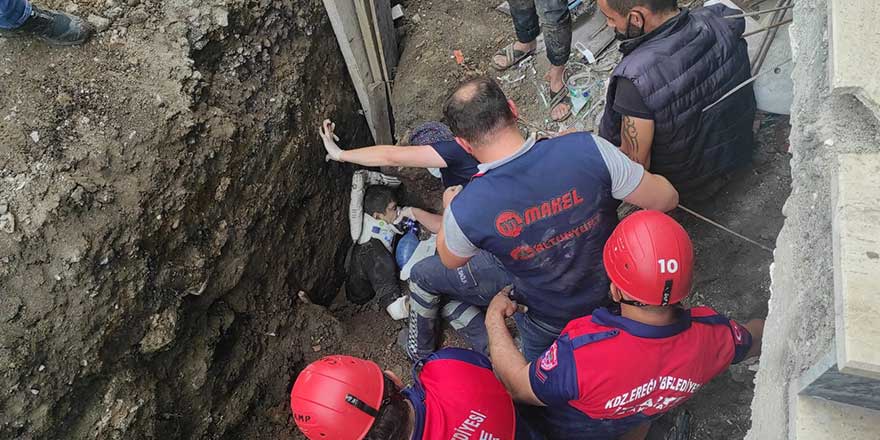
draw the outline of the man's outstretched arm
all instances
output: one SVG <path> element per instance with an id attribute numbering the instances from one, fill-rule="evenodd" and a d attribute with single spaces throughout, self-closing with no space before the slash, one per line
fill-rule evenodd
<path id="1" fill-rule="evenodd" d="M 437 234 L 441 228 L 442 222 L 442 216 L 438 214 L 435 214 L 419 208 L 411 207 L 404 207 L 401 212 L 401 215 L 414 219 L 432 233 Z"/>
<path id="2" fill-rule="evenodd" d="M 490 304 L 486 313 L 485 322 L 489 338 L 489 351 L 494 370 L 499 379 L 505 386 L 515 401 L 531 405 L 546 406 L 536 395 L 532 389 L 529 374 L 529 364 L 517 348 L 504 320 L 517 312 L 517 304 L 510 299 L 511 286 L 508 286 L 498 293 Z"/>
<path id="3" fill-rule="evenodd" d="M 336 125 L 329 120 L 325 120 L 321 128 L 320 133 L 328 158 L 336 161 L 353 163 L 365 166 L 391 166 L 433 168 L 446 168 L 448 163 L 429 145 L 411 146 L 402 147 L 387 145 L 379 145 L 348 150 L 342 150 L 336 143 L 337 138 L 333 132 Z"/>

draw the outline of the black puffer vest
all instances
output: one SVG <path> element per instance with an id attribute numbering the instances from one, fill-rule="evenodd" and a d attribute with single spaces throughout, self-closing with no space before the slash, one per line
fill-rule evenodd
<path id="1" fill-rule="evenodd" d="M 621 114 L 613 110 L 617 79 L 623 77 L 631 80 L 647 106 L 654 114 L 655 130 L 651 153 L 650 171 L 665 176 L 684 196 L 698 192 L 709 182 L 749 162 L 753 148 L 753 124 L 756 106 L 752 85 L 747 86 L 706 112 L 705 108 L 750 77 L 750 65 L 746 41 L 741 37 L 745 28 L 745 20 L 722 18 L 737 12 L 720 4 L 691 11 L 685 10 L 656 30 L 642 37 L 622 42 L 620 49 L 624 54 L 622 61 L 613 72 L 608 91 L 607 102 L 600 129 L 600 135 L 617 145 L 621 144 Z"/>

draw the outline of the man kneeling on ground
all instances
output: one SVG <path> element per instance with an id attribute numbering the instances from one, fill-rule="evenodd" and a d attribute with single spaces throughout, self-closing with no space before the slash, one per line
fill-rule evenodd
<path id="1" fill-rule="evenodd" d="M 740 12 L 719 4 L 690 11 L 678 8 L 676 0 L 598 0 L 599 7 L 621 41 L 620 49 L 624 56 L 611 75 L 606 104 L 599 134 L 618 146 L 631 158 L 653 172 L 664 176 L 677 188 L 683 200 L 701 200 L 710 197 L 727 182 L 732 172 L 750 162 L 753 149 L 753 124 L 756 107 L 752 86 L 748 85 L 717 104 L 718 100 L 750 77 L 750 65 L 746 42 L 742 37 L 745 27 L 744 18 L 729 19 L 724 16 Z"/>
<path id="2" fill-rule="evenodd" d="M 616 210 L 621 200 L 646 209 L 671 210 L 678 205 L 678 194 L 665 178 L 649 173 L 605 140 L 588 133 L 573 133 L 550 139 L 525 138 L 517 126 L 517 108 L 492 78 L 480 77 L 463 82 L 445 103 L 444 115 L 459 144 L 480 161 L 479 174 L 459 193 L 452 187 L 444 194 L 444 219 L 437 241 L 438 256 L 425 259 L 414 266 L 409 284 L 412 301 L 408 352 L 413 353 L 432 352 L 436 347 L 438 333 L 436 323 L 440 298 L 451 298 L 485 308 L 500 289 L 513 283 L 518 298 L 529 308 L 528 313 L 516 317 L 525 356 L 533 361 L 551 345 L 565 325 L 574 318 L 588 315 L 607 300 L 608 279 L 602 269 L 601 249 L 618 220 Z"/>
<path id="3" fill-rule="evenodd" d="M 639 211 L 624 219 L 609 238 L 604 249 L 604 265 L 611 280 L 610 293 L 620 310 L 599 308 L 590 316 L 570 321 L 556 342 L 537 360 L 529 365 L 518 351 L 505 324 L 505 318 L 514 314 L 518 306 L 510 300 L 508 291 L 502 291 L 493 300 L 486 315 L 492 361 L 498 375 L 516 401 L 537 406 L 525 416 L 550 440 L 579 440 L 644 439 L 653 420 L 689 399 L 703 386 L 729 366 L 760 353 L 763 320 L 752 320 L 742 326 L 707 307 L 683 308 L 680 304 L 690 293 L 693 275 L 693 247 L 685 230 L 671 218 L 657 211 Z"/>

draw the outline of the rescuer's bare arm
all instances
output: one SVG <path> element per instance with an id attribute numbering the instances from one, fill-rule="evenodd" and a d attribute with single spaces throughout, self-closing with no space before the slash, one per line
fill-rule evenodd
<path id="1" fill-rule="evenodd" d="M 320 133 L 328 158 L 336 161 L 353 163 L 365 166 L 393 166 L 431 168 L 444 168 L 448 166 L 445 161 L 430 145 L 410 146 L 379 145 L 348 150 L 342 150 L 336 143 L 337 138 L 334 133 L 335 124 L 329 120 L 325 120 L 322 125 Z"/>
<path id="2" fill-rule="evenodd" d="M 499 379 L 505 386 L 515 401 L 531 405 L 546 406 L 535 394 L 531 387 L 529 376 L 529 364 L 517 348 L 505 322 L 506 318 L 517 312 L 517 304 L 509 298 L 511 287 L 508 286 L 496 295 L 490 304 L 486 313 L 485 322 L 489 338 L 489 350 L 494 370 Z"/>

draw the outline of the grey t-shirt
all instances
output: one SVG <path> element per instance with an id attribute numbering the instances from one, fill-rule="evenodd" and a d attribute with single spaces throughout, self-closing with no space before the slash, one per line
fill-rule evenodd
<path id="1" fill-rule="evenodd" d="M 596 135 L 592 135 L 610 175 L 612 184 L 611 191 L 612 195 L 615 199 L 622 200 L 631 194 L 640 184 L 645 171 L 642 165 L 633 161 L 607 140 Z M 443 223 L 446 246 L 452 253 L 462 258 L 468 258 L 477 254 L 479 250 L 464 234 L 455 218 L 451 205 L 444 213 Z M 488 168 L 492 168 L 490 163 Z"/>

